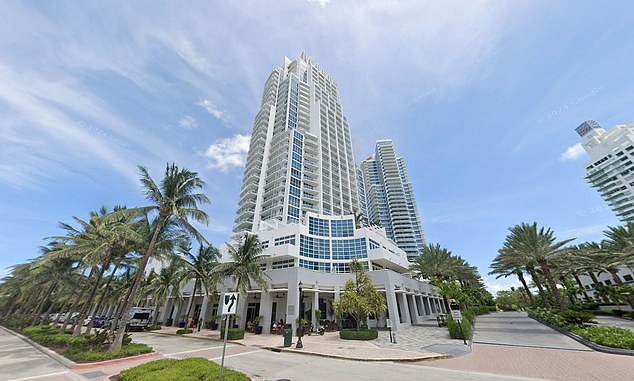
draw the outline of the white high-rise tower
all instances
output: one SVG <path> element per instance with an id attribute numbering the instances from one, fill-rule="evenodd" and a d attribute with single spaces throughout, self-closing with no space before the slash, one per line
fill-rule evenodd
<path id="1" fill-rule="evenodd" d="M 286 58 L 283 66 L 275 69 L 266 81 L 260 109 L 255 118 L 235 223 L 234 232 L 258 231 L 262 222 L 298 223 L 307 211 L 324 215 L 342 215 L 351 214 L 359 209 L 357 183 L 349 127 L 343 114 L 335 81 L 302 53 L 298 59 L 292 61 Z"/>
<path id="2" fill-rule="evenodd" d="M 403 157 L 397 157 L 392 140 L 379 140 L 376 144 L 376 151 L 374 156 L 361 162 L 360 188 L 362 192 L 362 212 L 367 218 L 369 223 L 379 225 L 385 229 L 387 236 L 397 243 L 400 248 L 406 252 L 410 260 L 421 254 L 425 243 L 425 238 L 415 198 L 412 184 L 408 176 Z"/>
<path id="3" fill-rule="evenodd" d="M 586 121 L 574 130 L 583 138 L 583 147 L 590 156 L 585 169 L 586 174 L 585 178 L 601 195 L 618 217 L 625 222 L 634 222 L 634 124 L 626 125 L 618 125 L 606 132 L 594 121 Z"/>

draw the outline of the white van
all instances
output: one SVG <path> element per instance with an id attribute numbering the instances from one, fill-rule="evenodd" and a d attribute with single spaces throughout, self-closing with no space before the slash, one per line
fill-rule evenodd
<path id="1" fill-rule="evenodd" d="M 128 325 L 126 326 L 126 330 L 133 331 L 142 331 L 149 325 L 154 309 L 151 307 L 132 307 L 130 311 L 130 319 Z"/>

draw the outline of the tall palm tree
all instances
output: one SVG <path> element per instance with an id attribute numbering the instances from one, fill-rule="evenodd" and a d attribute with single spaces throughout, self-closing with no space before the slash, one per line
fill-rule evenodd
<path id="1" fill-rule="evenodd" d="M 159 187 L 153 180 L 144 166 L 138 166 L 146 197 L 153 205 L 130 211 L 139 215 L 145 215 L 153 211 L 157 212 L 156 223 L 151 239 L 137 269 L 137 274 L 129 297 L 123 307 L 123 311 L 128 311 L 139 289 L 147 263 L 154 254 L 155 246 L 166 225 L 170 221 L 185 230 L 199 241 L 207 243 L 206 239 L 191 225 L 190 220 L 206 224 L 208 220 L 208 215 L 198 207 L 202 204 L 210 203 L 207 196 L 197 191 L 204 189 L 205 182 L 199 178 L 196 172 L 178 168 L 175 164 L 167 164 L 164 175 Z M 109 350 L 116 351 L 120 350 L 123 342 L 124 330 L 129 320 L 129 315 L 125 313 L 119 323 L 117 334 Z"/>
<path id="2" fill-rule="evenodd" d="M 423 247 L 423 253 L 414 259 L 414 261 L 409 268 L 418 275 L 419 279 L 428 279 L 436 278 L 443 281 L 451 278 L 457 268 L 461 265 L 461 261 L 448 250 L 440 246 L 440 244 L 428 244 Z"/>
<path id="3" fill-rule="evenodd" d="M 252 282 L 261 288 L 263 292 L 268 292 L 268 286 L 266 278 L 270 278 L 260 266 L 260 262 L 268 256 L 262 254 L 264 248 L 257 235 L 252 233 L 243 233 L 238 239 L 236 243 L 227 245 L 228 251 L 231 261 L 222 263 L 215 267 L 214 273 L 216 273 L 220 279 L 230 278 L 233 283 L 233 290 L 246 297 L 252 286 Z"/>
<path id="4" fill-rule="evenodd" d="M 182 282 L 183 273 L 182 268 L 176 265 L 176 261 L 171 261 L 168 265 L 160 269 L 156 277 L 154 277 L 149 286 L 148 290 L 153 300 L 157 301 L 156 305 L 157 309 L 153 323 L 155 326 L 158 318 L 158 311 L 162 305 L 157 303 L 163 303 L 168 297 L 173 296 L 179 299 L 181 298 L 180 290 L 180 286 Z"/>
<path id="5" fill-rule="evenodd" d="M 186 282 L 194 278 L 194 288 L 188 304 L 186 316 L 190 317 L 191 311 L 193 304 L 194 298 L 199 287 L 205 290 L 205 294 L 208 295 L 216 289 L 216 285 L 218 281 L 217 277 L 213 270 L 217 265 L 220 255 L 218 250 L 214 246 L 200 244 L 196 255 L 192 254 L 190 245 L 181 249 L 182 257 L 178 257 L 184 274 L 183 279 Z"/>
<path id="6" fill-rule="evenodd" d="M 564 251 L 564 246 L 575 239 L 569 239 L 557 242 L 553 231 L 549 228 L 542 227 L 538 229 L 537 222 L 530 224 L 522 223 L 509 229 L 510 233 L 507 237 L 507 242 L 514 253 L 520 255 L 529 262 L 533 262 L 538 265 L 549 286 L 550 291 L 563 311 L 567 308 L 557 286 L 550 269 L 548 261 Z M 533 280 L 539 278 L 534 275 Z M 529 270 L 529 265 L 526 270 Z"/>

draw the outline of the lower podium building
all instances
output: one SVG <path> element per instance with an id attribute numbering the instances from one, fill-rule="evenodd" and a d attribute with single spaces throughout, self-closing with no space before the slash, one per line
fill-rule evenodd
<path id="1" fill-rule="evenodd" d="M 308 212 L 299 224 L 284 224 L 278 221 L 262 221 L 257 233 L 264 247 L 265 260 L 260 264 L 269 277 L 267 290 L 256 289 L 250 290 L 246 299 L 242 294 L 238 306 L 239 324 L 242 328 L 260 316 L 264 334 L 270 332 L 274 322 L 282 321 L 295 326 L 301 309 L 306 319 L 315 322 L 317 310 L 321 311 L 320 320 L 332 325 L 339 323 L 332 307 L 332 302 L 339 299 L 345 282 L 354 276 L 350 273 L 349 262 L 354 258 L 358 258 L 370 276 L 376 288 L 385 294 L 388 312 L 367 321 L 370 327 L 386 327 L 388 317 L 391 321 L 392 330 L 399 330 L 446 313 L 441 297 L 436 288 L 424 282 L 412 278 L 406 253 L 387 237 L 383 228 L 373 227 L 355 228 L 354 216 L 324 216 Z M 192 318 L 207 321 L 219 314 L 218 298 L 204 295 L 195 295 Z M 187 319 L 185 315 L 192 294 L 190 285 L 190 295 L 178 304 L 176 298 L 169 299 L 162 317 L 165 322 L 170 316 L 174 322 Z M 228 280 L 220 292 L 228 290 L 232 281 Z M 344 318 L 342 325 L 354 324 Z"/>

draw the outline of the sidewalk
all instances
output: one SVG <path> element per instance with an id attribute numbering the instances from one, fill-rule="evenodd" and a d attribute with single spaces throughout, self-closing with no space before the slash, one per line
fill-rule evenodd
<path id="1" fill-rule="evenodd" d="M 390 343 L 388 331 L 379 331 L 379 338 L 371 341 L 355 341 L 339 339 L 339 332 L 327 332 L 322 336 L 318 335 L 304 336 L 302 340 L 304 348 L 300 349 L 295 348 L 297 337 L 293 336 L 292 346 L 287 348 L 283 346 L 283 335 L 266 334 L 256 335 L 252 333 L 245 333 L 245 338 L 241 340 L 229 341 L 233 344 L 262 348 L 280 352 L 287 352 L 343 359 L 362 361 L 418 361 L 440 359 L 445 358 L 449 355 L 462 354 L 468 352 L 461 340 L 453 340 L 449 339 L 446 327 L 441 328 L 430 326 L 414 326 L 398 332 L 397 343 Z M 179 336 L 194 339 L 212 340 L 221 342 L 220 332 L 204 329 L 188 334 Z M 152 334 L 169 335 L 176 335 L 177 327 L 164 327 L 160 330 L 147 332 Z M 429 346 L 439 350 L 429 350 Z"/>

